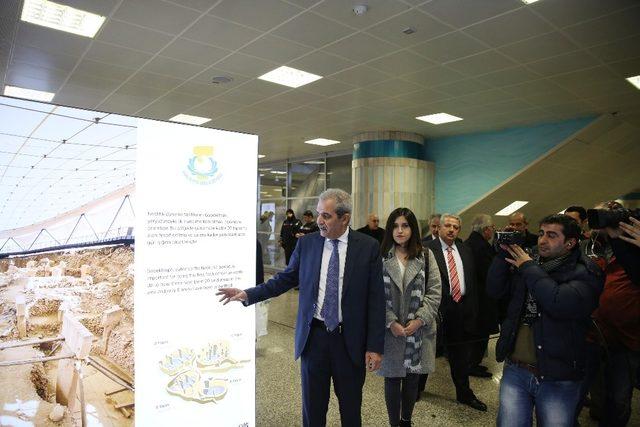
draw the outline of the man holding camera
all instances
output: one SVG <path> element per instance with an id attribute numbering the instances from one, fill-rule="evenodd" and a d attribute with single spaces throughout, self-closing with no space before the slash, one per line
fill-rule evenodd
<path id="1" fill-rule="evenodd" d="M 537 255 L 530 255 L 517 244 L 501 245 L 501 252 L 494 258 L 488 274 L 487 293 L 494 298 L 508 297 L 509 305 L 496 348 L 496 357 L 499 362 L 505 361 L 499 396 L 498 426 L 531 425 L 534 405 L 538 423 L 542 425 L 573 426 L 575 412 L 580 396 L 580 386 L 585 374 L 586 335 L 590 325 L 590 315 L 597 305 L 604 279 L 600 269 L 577 249 L 580 231 L 577 223 L 568 216 L 555 214 L 544 218 L 540 224 Z"/>
<path id="2" fill-rule="evenodd" d="M 584 393 L 596 375 L 599 367 L 602 374 L 601 390 L 597 387 L 592 390 L 592 409 L 597 414 L 599 408 L 601 421 L 608 426 L 623 426 L 628 423 L 631 412 L 631 398 L 640 367 L 640 248 L 633 239 L 638 233 L 640 222 L 633 216 L 640 217 L 640 210 L 632 211 L 626 210 L 618 202 L 610 201 L 599 205 L 597 209 L 588 209 L 587 215 L 592 233 L 592 237 L 587 252 L 595 257 L 598 264 L 603 268 L 606 278 L 603 292 L 600 298 L 598 308 L 592 313 L 597 329 L 593 335 L 594 341 L 600 344 L 593 360 L 595 366 L 590 367 L 590 378 L 586 381 Z"/>
<path id="3" fill-rule="evenodd" d="M 536 235 L 528 231 L 528 222 L 523 212 L 518 211 L 513 213 L 509 217 L 509 225 L 505 227 L 504 231 L 513 231 L 518 232 L 522 234 L 524 238 L 524 242 L 521 246 L 526 249 L 530 249 L 537 245 L 538 241 Z"/>

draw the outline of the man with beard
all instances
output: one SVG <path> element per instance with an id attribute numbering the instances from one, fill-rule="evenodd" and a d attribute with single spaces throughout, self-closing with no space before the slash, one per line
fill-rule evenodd
<path id="1" fill-rule="evenodd" d="M 591 323 L 590 314 L 597 305 L 603 282 L 603 276 L 597 266 L 578 249 L 580 229 L 573 219 L 565 215 L 549 215 L 541 221 L 536 255 L 531 256 L 518 245 L 500 245 L 502 250 L 494 259 L 488 274 L 487 289 L 489 295 L 497 299 L 507 296 L 509 300 L 507 316 L 502 325 L 500 337 L 496 345 L 496 359 L 504 364 L 499 396 L 498 426 L 531 425 L 534 405 L 539 425 L 573 427 L 575 411 L 580 398 L 580 391 L 586 368 L 586 336 Z"/>

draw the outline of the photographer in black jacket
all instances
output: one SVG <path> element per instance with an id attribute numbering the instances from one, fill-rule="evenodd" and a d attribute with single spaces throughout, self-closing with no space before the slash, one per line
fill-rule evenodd
<path id="1" fill-rule="evenodd" d="M 493 298 L 509 297 L 507 313 L 496 348 L 496 359 L 505 362 L 500 388 L 500 404 L 497 422 L 498 426 L 508 426 L 522 423 L 531 424 L 534 405 L 539 425 L 573 426 L 575 410 L 580 396 L 580 386 L 585 373 L 585 358 L 586 336 L 590 323 L 590 314 L 597 305 L 603 284 L 603 276 L 600 269 L 578 250 L 579 228 L 576 222 L 567 215 L 549 215 L 541 221 L 538 242 L 538 254 L 531 256 L 518 245 L 501 245 L 502 251 L 495 257 L 488 273 L 487 292 Z"/>

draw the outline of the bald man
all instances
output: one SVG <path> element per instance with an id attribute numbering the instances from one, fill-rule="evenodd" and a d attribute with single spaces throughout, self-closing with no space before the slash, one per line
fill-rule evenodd
<path id="1" fill-rule="evenodd" d="M 509 224 L 508 228 L 514 231 L 517 231 L 523 234 L 525 239 L 525 243 L 521 246 L 524 248 L 532 248 L 537 245 L 538 239 L 537 235 L 530 233 L 527 228 L 528 227 L 528 223 L 525 216 L 523 212 L 518 211 L 510 215 L 509 220 Z"/>
<path id="2" fill-rule="evenodd" d="M 385 232 L 384 228 L 379 227 L 379 218 L 375 213 L 370 213 L 367 220 L 367 225 L 361 228 L 357 229 L 357 231 L 368 235 L 372 237 L 377 240 L 380 245 L 384 237 Z"/>

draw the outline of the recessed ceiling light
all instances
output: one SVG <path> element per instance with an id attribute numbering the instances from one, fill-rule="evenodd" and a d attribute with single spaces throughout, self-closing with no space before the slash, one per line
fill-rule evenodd
<path id="1" fill-rule="evenodd" d="M 75 34 L 86 37 L 93 38 L 104 22 L 106 18 L 102 16 L 71 7 L 46 0 L 25 0 L 21 17 L 22 21 L 50 28 Z"/>
<path id="2" fill-rule="evenodd" d="M 261 159 L 266 157 L 266 155 L 260 154 L 258 154 L 258 159 Z"/>
<path id="3" fill-rule="evenodd" d="M 313 145 L 326 146 L 332 145 L 341 143 L 340 142 L 340 141 L 333 140 L 322 138 L 316 138 L 316 139 L 304 141 L 304 143 Z"/>
<path id="4" fill-rule="evenodd" d="M 308 160 L 310 161 L 306 161 L 302 162 L 305 164 L 312 165 L 321 165 L 325 163 L 323 160 Z"/>
<path id="5" fill-rule="evenodd" d="M 288 173 L 285 171 L 272 170 L 271 173 L 274 174 L 285 175 Z"/>
<path id="6" fill-rule="evenodd" d="M 55 95 L 54 93 L 23 88 L 6 85 L 8 86 L 5 86 L 4 95 L 45 102 L 50 102 Z"/>
<path id="7" fill-rule="evenodd" d="M 322 78 L 323 77 L 293 68 L 285 66 L 282 66 L 259 77 L 259 79 L 295 88 L 302 86 Z"/>
<path id="8" fill-rule="evenodd" d="M 438 113 L 417 117 L 416 119 L 437 125 L 452 122 L 463 120 L 462 118 L 445 113 Z"/>
<path id="9" fill-rule="evenodd" d="M 210 121 L 212 119 L 201 117 L 188 115 L 186 114 L 179 114 L 169 119 L 170 121 L 190 124 L 197 125 L 201 125 Z"/>
<path id="10" fill-rule="evenodd" d="M 233 81 L 233 78 L 229 76 L 216 76 L 212 78 L 211 83 L 216 85 L 225 84 L 229 83 Z"/>
<path id="11" fill-rule="evenodd" d="M 518 210 L 525 205 L 528 204 L 528 201 L 515 201 L 510 204 L 501 210 L 495 213 L 496 216 L 507 216 Z"/>
<path id="12" fill-rule="evenodd" d="M 521 1 L 525 4 L 531 4 L 536 2 L 540 0 L 523 0 Z"/>
<path id="13" fill-rule="evenodd" d="M 638 76 L 635 76 L 627 78 L 625 79 L 628 81 L 637 88 L 640 89 L 640 75 L 636 75 Z"/>

